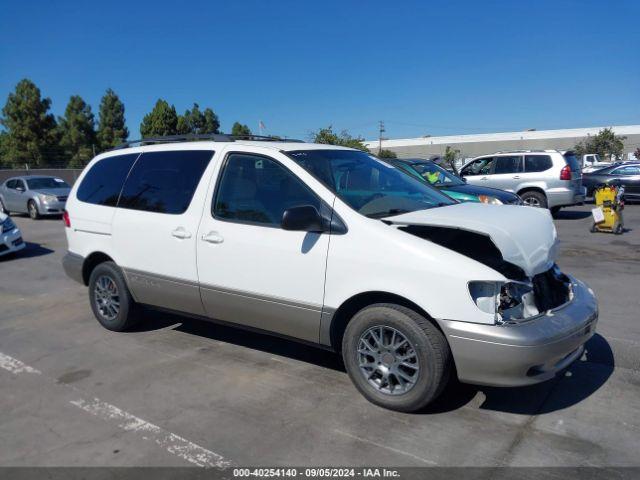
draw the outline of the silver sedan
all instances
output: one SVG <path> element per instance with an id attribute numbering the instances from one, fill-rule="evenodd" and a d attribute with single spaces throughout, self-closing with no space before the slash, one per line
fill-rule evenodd
<path id="1" fill-rule="evenodd" d="M 71 187 L 63 180 L 57 177 L 49 176 L 34 176 L 9 177 L 0 187 L 0 212 L 8 214 L 11 212 L 26 213 L 34 220 L 46 215 L 61 215 L 64 211 L 66 203 Z"/>

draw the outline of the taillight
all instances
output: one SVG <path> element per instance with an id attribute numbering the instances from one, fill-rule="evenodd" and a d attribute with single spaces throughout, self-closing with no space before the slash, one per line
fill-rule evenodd
<path id="1" fill-rule="evenodd" d="M 571 177 L 572 173 L 569 165 L 565 165 L 562 169 L 560 173 L 560 180 L 571 180 Z"/>
<path id="2" fill-rule="evenodd" d="M 70 219 L 68 211 L 65 210 L 62 217 L 65 225 L 65 227 L 70 228 L 71 226 Z"/>

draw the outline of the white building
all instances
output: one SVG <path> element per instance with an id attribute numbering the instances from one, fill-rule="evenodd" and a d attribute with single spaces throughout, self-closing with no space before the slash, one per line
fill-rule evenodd
<path id="1" fill-rule="evenodd" d="M 459 157 L 465 159 L 500 151 L 538 149 L 549 149 L 568 150 L 573 148 L 577 143 L 595 135 L 605 127 L 584 128 L 512 132 L 481 134 L 441 136 L 430 136 L 415 138 L 382 140 L 382 148 L 393 151 L 401 158 L 428 158 L 434 155 L 443 155 L 447 146 L 460 151 Z M 611 126 L 616 135 L 625 137 L 624 159 L 632 158 L 633 153 L 640 145 L 640 125 Z M 378 151 L 379 140 L 365 142 L 366 146 L 374 153 Z"/>

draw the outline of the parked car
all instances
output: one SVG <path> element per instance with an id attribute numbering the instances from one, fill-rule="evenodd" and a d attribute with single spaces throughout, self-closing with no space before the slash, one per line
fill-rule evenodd
<path id="1" fill-rule="evenodd" d="M 468 184 L 459 177 L 439 166 L 430 160 L 418 159 L 389 159 L 390 163 L 425 182 L 437 188 L 448 196 L 458 201 L 467 201 L 494 204 L 501 204 L 522 205 L 523 201 L 517 194 L 497 189 L 475 185 Z"/>
<path id="2" fill-rule="evenodd" d="M 2 212 L 0 212 L 0 256 L 8 255 L 8 254 L 16 252 L 25 248 L 25 244 L 22 238 L 21 232 L 9 216 Z"/>
<path id="3" fill-rule="evenodd" d="M 506 190 L 516 193 L 522 198 L 525 205 L 550 209 L 554 214 L 563 207 L 584 203 L 585 193 L 581 181 L 582 177 L 580 163 L 572 152 L 561 153 L 556 150 L 545 150 L 543 151 L 524 151 L 502 152 L 475 158 L 462 167 L 461 174 L 470 184 L 486 186 Z"/>
<path id="4" fill-rule="evenodd" d="M 592 196 L 595 188 L 599 185 L 606 184 L 624 185 L 625 189 L 624 194 L 625 199 L 640 199 L 640 162 L 629 162 L 625 163 L 618 163 L 583 175 L 583 183 L 587 190 L 587 195 Z"/>
<path id="5" fill-rule="evenodd" d="M 87 286 L 90 305 L 97 320 L 108 330 L 124 331 L 136 323 L 141 304 L 296 339 L 341 352 L 350 378 L 367 400 L 391 409 L 413 412 L 437 398 L 453 371 L 462 382 L 504 386 L 528 385 L 547 380 L 581 356 L 584 343 L 593 335 L 598 313 L 595 295 L 584 283 L 561 272 L 555 263 L 558 249 L 557 236 L 550 214 L 542 210 L 458 202 L 365 152 L 342 147 L 287 141 L 240 141 L 214 134 L 211 141 L 179 142 L 180 138 L 144 140 L 145 144 L 102 153 L 90 162 L 71 191 L 64 216 L 69 251 L 62 262 L 68 275 Z"/>
<path id="6" fill-rule="evenodd" d="M 22 176 L 8 179 L 0 187 L 0 210 L 5 213 L 13 212 L 18 213 L 28 213 L 33 220 L 48 215 L 61 215 L 64 211 L 67 198 L 71 188 L 65 181 L 57 177 L 49 176 Z"/>

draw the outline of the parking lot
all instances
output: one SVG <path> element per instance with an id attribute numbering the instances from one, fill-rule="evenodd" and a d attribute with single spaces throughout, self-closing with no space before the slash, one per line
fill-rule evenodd
<path id="1" fill-rule="evenodd" d="M 561 241 L 560 267 L 591 285 L 600 300 L 600 323 L 584 357 L 559 378 L 531 388 L 505 389 L 453 385 L 437 403 L 418 415 L 386 411 L 367 402 L 352 386 L 337 355 L 289 341 L 157 312 L 147 312 L 141 326 L 131 333 L 113 333 L 102 328 L 91 314 L 86 289 L 66 277 L 60 264 L 67 245 L 61 219 L 35 221 L 15 215 L 28 247 L 17 255 L 0 261 L 0 428 L 2 435 L 0 465 L 95 466 L 239 465 L 542 466 L 640 466 L 640 205 L 628 205 L 624 215 L 629 230 L 622 236 L 589 233 L 591 205 L 563 210 L 555 221 Z"/>

